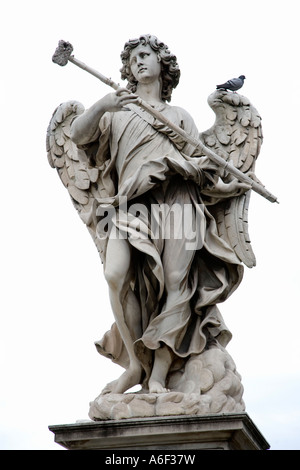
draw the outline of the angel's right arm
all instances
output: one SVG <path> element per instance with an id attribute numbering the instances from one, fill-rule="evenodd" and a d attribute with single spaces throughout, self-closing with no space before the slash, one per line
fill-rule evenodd
<path id="1" fill-rule="evenodd" d="M 137 96 L 131 93 L 126 89 L 121 89 L 116 92 L 107 94 L 74 120 L 71 126 L 71 140 L 78 145 L 84 145 L 90 142 L 95 141 L 98 136 L 99 138 L 99 121 L 105 112 L 116 112 L 122 110 L 127 104 L 137 102 Z"/>
<path id="2" fill-rule="evenodd" d="M 70 135 L 71 139 L 75 144 L 79 145 L 83 145 L 93 141 L 99 136 L 99 122 L 102 116 L 105 112 L 105 107 L 102 99 L 97 102 L 90 108 L 76 118 L 73 122 L 71 126 L 71 130 Z"/>

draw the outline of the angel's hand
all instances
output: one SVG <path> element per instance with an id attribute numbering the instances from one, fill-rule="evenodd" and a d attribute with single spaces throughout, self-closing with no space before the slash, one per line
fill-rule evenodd
<path id="1" fill-rule="evenodd" d="M 99 122 L 104 113 L 109 111 L 114 112 L 126 110 L 126 105 L 137 102 L 139 98 L 136 94 L 130 93 L 128 89 L 125 88 L 121 88 L 115 92 L 108 94 L 99 100 L 86 111 L 74 120 L 71 126 L 71 140 L 78 145 L 83 145 L 89 142 L 95 141 L 99 133 Z"/>
<path id="2" fill-rule="evenodd" d="M 224 183 L 219 177 L 217 183 L 211 188 L 204 190 L 203 193 L 212 197 L 221 198 L 228 198 L 237 196 L 241 195 L 247 191 L 251 189 L 251 185 L 249 184 L 239 182 L 237 179 L 234 179 L 228 183 Z"/>
<path id="3" fill-rule="evenodd" d="M 127 88 L 121 88 L 114 93 L 110 93 L 103 98 L 102 105 L 106 112 L 116 112 L 126 110 L 126 106 L 131 103 L 136 103 L 139 98 L 136 94 L 131 93 Z"/>

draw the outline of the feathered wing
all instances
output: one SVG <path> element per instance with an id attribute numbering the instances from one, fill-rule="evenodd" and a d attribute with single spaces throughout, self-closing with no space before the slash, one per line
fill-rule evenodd
<path id="1" fill-rule="evenodd" d="M 208 102 L 216 115 L 215 124 L 208 130 L 199 135 L 204 144 L 226 160 L 230 161 L 241 171 L 254 177 L 255 162 L 259 154 L 262 142 L 262 134 L 261 119 L 257 111 L 245 97 L 239 94 L 218 90 L 209 96 Z M 211 210 L 217 222 L 219 235 L 229 243 L 240 260 L 248 267 L 253 267 L 256 263 L 255 256 L 251 246 L 248 228 L 248 210 L 251 191 L 247 191 L 244 195 L 237 196 L 211 206 Z"/>
<path id="2" fill-rule="evenodd" d="M 73 120 L 85 110 L 83 105 L 76 101 L 69 101 L 58 106 L 54 112 L 51 119 L 47 130 L 46 145 L 48 160 L 51 167 L 56 168 L 62 182 L 68 191 L 72 201 L 82 220 L 86 225 L 96 245 L 101 257 L 104 249 L 103 241 L 97 237 L 96 230 L 95 203 L 95 199 L 100 196 L 99 191 L 100 191 L 99 184 L 100 172 L 98 168 L 90 165 L 88 157 L 84 150 L 79 149 L 70 139 L 70 131 Z"/>

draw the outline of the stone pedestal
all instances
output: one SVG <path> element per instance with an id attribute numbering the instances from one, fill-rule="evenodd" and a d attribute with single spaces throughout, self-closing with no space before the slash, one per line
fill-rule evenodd
<path id="1" fill-rule="evenodd" d="M 246 413 L 235 414 L 221 414 L 198 416 L 170 416 L 98 421 L 89 421 L 70 424 L 48 426 L 55 435 L 55 442 L 70 450 L 170 450 L 267 450 L 270 446 Z"/>

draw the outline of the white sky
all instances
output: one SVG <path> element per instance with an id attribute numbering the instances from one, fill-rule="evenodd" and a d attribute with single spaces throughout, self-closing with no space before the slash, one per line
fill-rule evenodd
<path id="1" fill-rule="evenodd" d="M 59 39 L 73 43 L 75 56 L 118 82 L 121 63 L 119 57 L 125 41 L 145 33 L 156 34 L 176 54 L 182 73 L 181 82 L 173 94 L 172 102 L 189 110 L 201 132 L 213 125 L 214 116 L 206 101 L 216 84 L 241 74 L 247 77 L 242 92 L 259 111 L 263 119 L 264 142 L 255 172 L 270 191 L 278 196 L 281 205 L 272 204 L 253 192 L 250 207 L 250 233 L 258 267 L 246 271 L 242 285 L 220 309 L 234 337 L 228 348 L 243 379 L 247 412 L 273 449 L 300 449 L 299 289 L 298 215 L 299 147 L 299 1 L 232 0 L 229 8 L 223 0 L 193 0 L 111 1 L 67 1 L 4 0 L 1 5 L 1 194 L 1 233 L 0 442 L 0 449 L 59 449 L 47 425 L 69 423 L 88 418 L 89 402 L 97 396 L 105 384 L 119 375 L 121 370 L 96 352 L 94 341 L 101 338 L 113 321 L 101 264 L 89 233 L 79 218 L 55 171 L 48 164 L 45 147 L 46 130 L 53 111 L 61 102 L 76 99 L 88 107 L 111 89 L 70 63 L 63 69 L 52 63 L 51 58 Z"/>

